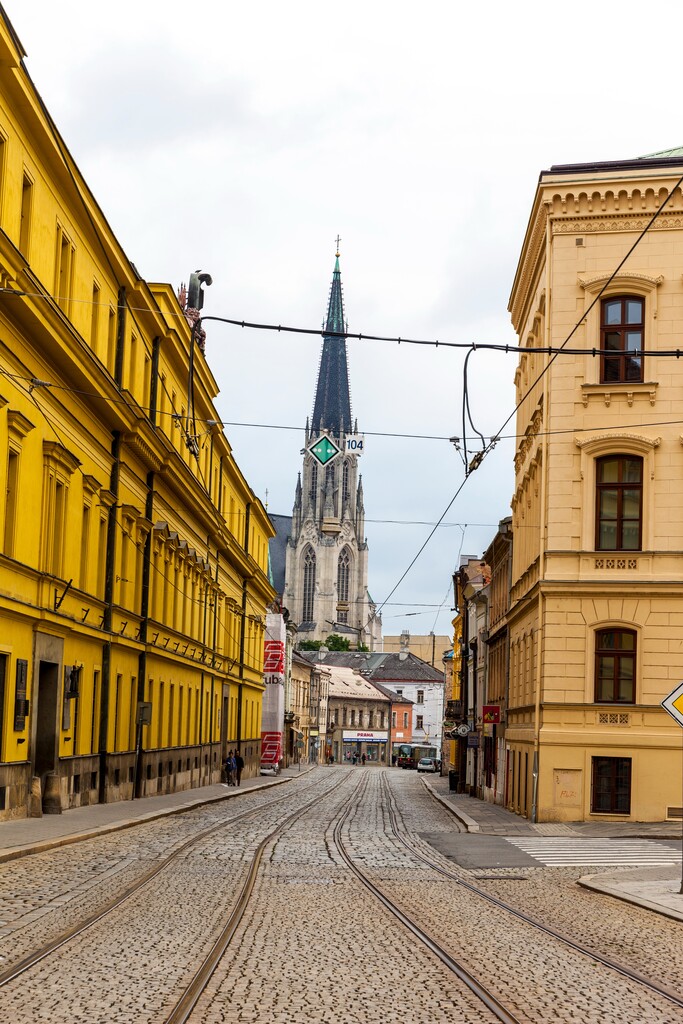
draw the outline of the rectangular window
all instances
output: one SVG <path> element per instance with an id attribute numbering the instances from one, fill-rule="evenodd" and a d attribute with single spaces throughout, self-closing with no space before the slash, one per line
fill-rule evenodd
<path id="1" fill-rule="evenodd" d="M 107 331 L 107 342 L 106 365 L 109 371 L 113 376 L 116 358 L 116 313 L 113 307 L 109 306 L 109 311 Z"/>
<path id="2" fill-rule="evenodd" d="M 424 729 L 423 720 L 423 716 L 419 715 L 417 716 L 416 717 L 416 729 L 418 730 L 422 730 Z"/>
<path id="3" fill-rule="evenodd" d="M 397 714 L 396 712 L 392 712 L 392 728 L 396 728 L 397 722 Z"/>
<path id="4" fill-rule="evenodd" d="M 635 703 L 636 633 L 629 630 L 601 630 L 596 633 L 595 680 L 595 702 L 600 703 Z"/>
<path id="5" fill-rule="evenodd" d="M 638 382 L 644 379 L 643 373 L 644 299 L 630 297 L 619 297 L 602 300 L 601 308 L 601 383 L 615 383 Z"/>
<path id="6" fill-rule="evenodd" d="M 87 591 L 88 587 L 88 577 L 90 538 L 91 506 L 88 504 L 84 504 L 82 512 L 82 526 L 80 567 L 79 584 L 81 590 Z"/>
<path id="7" fill-rule="evenodd" d="M 28 259 L 31 230 L 32 208 L 33 196 L 33 183 L 28 175 L 24 172 L 22 184 L 19 248 L 22 254 Z"/>
<path id="8" fill-rule="evenodd" d="M 99 722 L 100 680 L 100 672 L 96 669 L 93 674 L 92 712 L 91 727 L 91 753 L 97 753 L 99 745 Z"/>
<path id="9" fill-rule="evenodd" d="M 53 539 L 52 561 L 51 570 L 54 575 L 61 577 L 62 573 L 64 546 L 64 539 L 66 520 L 66 489 L 63 483 L 55 481 L 54 502 Z"/>
<path id="10" fill-rule="evenodd" d="M 5 513 L 3 552 L 10 558 L 14 555 L 17 500 L 18 474 L 19 466 L 19 456 L 17 452 L 10 449 L 8 455 Z"/>
<path id="11" fill-rule="evenodd" d="M 28 702 L 26 698 L 27 688 L 28 661 L 23 659 L 17 659 L 16 665 L 15 688 L 14 721 L 14 732 L 20 732 L 24 730 L 28 713 Z"/>
<path id="12" fill-rule="evenodd" d="M 619 757 L 592 757 L 592 788 L 591 811 L 597 813 L 630 814 L 631 781 L 631 758 Z"/>
<path id="13" fill-rule="evenodd" d="M 407 730 L 408 724 L 408 714 L 406 711 L 403 715 L 403 728 Z"/>
<path id="14" fill-rule="evenodd" d="M 351 726 L 355 726 L 355 717 L 356 713 L 355 710 L 351 710 L 350 715 L 350 722 Z"/>
<path id="15" fill-rule="evenodd" d="M 69 310 L 73 279 L 73 269 L 75 250 L 68 236 L 58 224 L 56 242 L 55 279 L 54 291 L 57 303 L 67 314 Z"/>
<path id="16" fill-rule="evenodd" d="M 90 346 L 93 352 L 97 354 L 98 346 L 98 334 L 100 306 L 100 289 L 97 283 L 93 281 L 92 294 L 91 319 L 90 330 Z"/>
<path id="17" fill-rule="evenodd" d="M 403 695 L 403 689 L 399 689 L 397 688 L 395 692 L 398 697 L 402 697 Z"/>
<path id="18" fill-rule="evenodd" d="M 635 456 L 615 455 L 598 458 L 596 469 L 596 550 L 641 550 L 643 460 Z"/>
<path id="19" fill-rule="evenodd" d="M 419 704 L 424 704 L 424 690 L 418 690 L 417 693 L 416 703 Z"/>

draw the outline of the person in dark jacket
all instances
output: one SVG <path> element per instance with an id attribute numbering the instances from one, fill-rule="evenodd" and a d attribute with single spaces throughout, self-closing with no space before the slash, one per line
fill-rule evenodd
<path id="1" fill-rule="evenodd" d="M 240 787 L 242 772 L 244 768 L 244 761 L 239 751 L 236 751 L 234 761 L 235 759 L 235 775 L 236 785 Z"/>

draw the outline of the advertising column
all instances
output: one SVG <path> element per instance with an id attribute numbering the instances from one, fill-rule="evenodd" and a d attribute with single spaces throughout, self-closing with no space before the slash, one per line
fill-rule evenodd
<path id="1" fill-rule="evenodd" d="M 263 696 L 261 742 L 261 765 L 273 768 L 278 767 L 283 756 L 285 659 L 286 630 L 283 615 L 269 612 L 266 617 L 266 635 L 264 645 L 264 680 L 265 688 Z"/>

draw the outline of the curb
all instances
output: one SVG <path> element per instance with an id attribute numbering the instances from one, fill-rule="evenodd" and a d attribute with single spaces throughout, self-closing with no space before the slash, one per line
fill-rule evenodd
<path id="1" fill-rule="evenodd" d="M 615 898 L 627 903 L 659 914 L 678 921 L 683 921 L 683 911 L 679 911 L 648 899 L 633 895 L 616 883 L 612 884 L 605 882 L 601 883 L 597 880 L 610 876 L 591 875 L 578 879 L 576 884 L 588 890 Z"/>
<path id="2" fill-rule="evenodd" d="M 445 798 L 435 791 L 427 780 L 424 777 L 421 781 L 432 797 L 448 810 L 460 823 L 465 829 L 466 833 L 478 833 L 481 831 L 480 826 L 476 821 L 464 812 L 457 808 Z"/>
<path id="3" fill-rule="evenodd" d="M 238 797 L 250 792 L 269 788 L 297 779 L 299 775 L 282 778 L 272 778 L 258 786 L 246 788 L 240 792 L 231 792 L 202 799 L 200 798 L 182 805 L 155 811 L 133 818 L 122 819 L 116 822 L 112 822 L 83 831 L 64 835 L 11 848 L 0 849 L 0 864 L 76 843 L 133 827 L 166 817 L 181 814 L 199 807 Z"/>

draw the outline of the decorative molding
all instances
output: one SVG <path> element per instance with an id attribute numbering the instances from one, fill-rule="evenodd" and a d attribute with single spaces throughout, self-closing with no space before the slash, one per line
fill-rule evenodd
<path id="1" fill-rule="evenodd" d="M 34 429 L 34 425 L 24 414 L 17 410 L 9 410 L 7 418 L 9 432 L 14 435 L 15 439 L 23 439 L 30 431 Z"/>
<path id="2" fill-rule="evenodd" d="M 79 459 L 58 442 L 50 441 L 43 441 L 43 454 L 46 466 L 56 469 L 61 469 L 70 476 L 81 464 Z"/>
<path id="3" fill-rule="evenodd" d="M 658 287 L 665 279 L 663 275 L 656 277 L 636 273 L 620 272 L 615 275 L 607 274 L 594 275 L 587 278 L 578 278 L 579 285 L 588 292 L 597 294 L 608 281 L 612 282 L 618 287 L 645 288 L 648 292 Z"/>
<path id="4" fill-rule="evenodd" d="M 658 382 L 652 382 L 638 383 L 634 382 L 623 383 L 599 384 L 585 383 L 581 385 L 583 408 L 588 406 L 590 396 L 601 397 L 606 407 L 610 406 L 612 398 L 626 397 L 628 406 L 631 408 L 637 395 L 647 396 L 651 406 L 655 405 Z"/>
<path id="5" fill-rule="evenodd" d="M 162 460 L 158 458 L 148 443 L 136 432 L 125 432 L 122 439 L 129 450 L 139 457 L 146 467 L 156 472 L 160 471 L 162 467 Z"/>
<path id="6" fill-rule="evenodd" d="M 608 434 L 603 434 L 582 438 L 575 438 L 575 443 L 579 449 L 585 449 L 589 453 L 591 447 L 602 447 L 606 445 L 612 445 L 626 442 L 644 449 L 650 448 L 654 449 L 660 446 L 662 439 L 661 437 L 654 438 L 649 438 L 642 435 L 624 432 L 613 432 Z"/>

